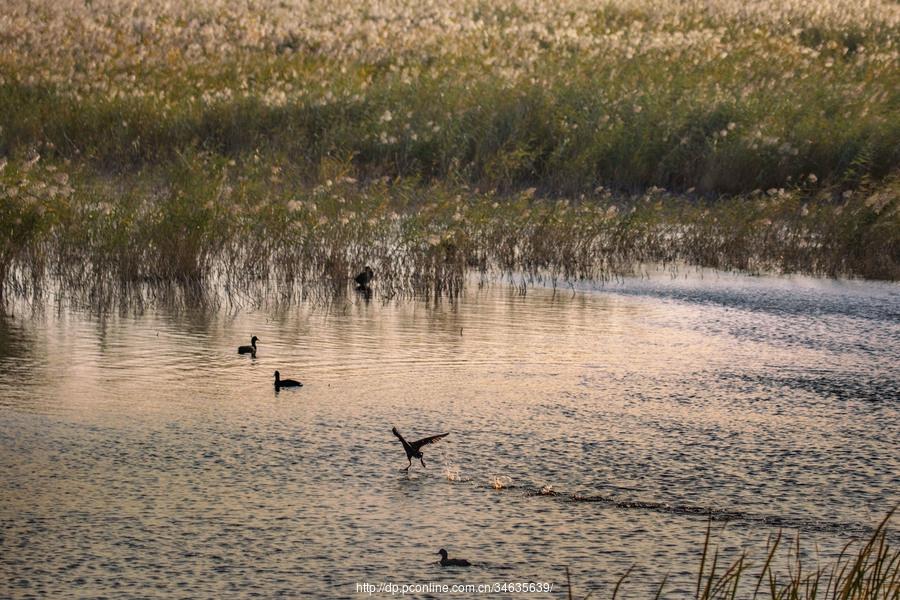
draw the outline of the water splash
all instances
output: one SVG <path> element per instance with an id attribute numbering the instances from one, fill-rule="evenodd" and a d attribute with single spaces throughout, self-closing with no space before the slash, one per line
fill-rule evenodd
<path id="1" fill-rule="evenodd" d="M 495 475 L 490 478 L 489 482 L 492 488 L 496 490 L 500 490 L 506 488 L 510 486 L 512 482 L 512 478 L 508 476 Z"/>
<path id="2" fill-rule="evenodd" d="M 456 482 L 461 481 L 460 470 L 458 466 L 452 464 L 444 465 L 444 474 L 447 480 L 452 482 Z"/>

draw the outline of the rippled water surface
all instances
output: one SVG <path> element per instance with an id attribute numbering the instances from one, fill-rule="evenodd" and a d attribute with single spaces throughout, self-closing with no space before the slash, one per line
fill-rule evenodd
<path id="1" fill-rule="evenodd" d="M 633 564 L 623 597 L 645 598 L 669 572 L 668 597 L 684 597 L 692 588 L 710 512 L 715 540 L 731 555 L 740 548 L 764 556 L 767 537 L 782 527 L 789 536 L 799 531 L 807 558 L 827 562 L 850 538 L 861 537 L 900 499 L 900 286 L 884 284 L 706 275 L 633 279 L 592 289 L 558 291 L 475 284 L 457 301 L 367 302 L 355 296 L 334 305 L 206 312 L 185 309 L 106 317 L 52 307 L 37 316 L 23 306 L 0 321 L 0 597 L 233 597 L 262 596 L 361 597 L 356 584 L 551 582 L 561 598 L 568 565 L 578 592 L 608 597 L 617 579 Z M 426 468 L 408 463 L 391 426 L 413 439 L 449 430 L 449 437 L 425 449 Z M 441 547 L 476 564 L 470 570 L 441 569 L 435 553 Z M 302 389 L 273 391 L 275 370 L 304 382 Z M 255 333 L 261 340 L 256 359 L 235 353 Z"/>

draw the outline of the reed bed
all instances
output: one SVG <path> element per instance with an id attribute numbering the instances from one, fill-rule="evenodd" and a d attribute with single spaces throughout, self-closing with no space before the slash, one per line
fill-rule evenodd
<path id="1" fill-rule="evenodd" d="M 342 3 L 200 0 L 175 4 L 160 0 L 8 0 L 0 17 L 0 287 L 5 295 L 35 293 L 50 278 L 69 291 L 99 296 L 159 284 L 209 289 L 212 281 L 239 288 L 264 279 L 279 290 L 346 289 L 349 276 L 368 262 L 379 274 L 379 294 L 458 293 L 469 269 L 540 276 L 554 283 L 630 272 L 639 262 L 688 263 L 718 268 L 900 279 L 900 4 L 875 0 L 660 2 L 645 0 L 535 2 L 531 0 L 420 2 L 401 0 Z"/>
<path id="2" fill-rule="evenodd" d="M 798 272 L 830 276 L 853 275 L 892 279 L 900 272 L 900 215 L 895 194 L 880 189 L 816 203 L 799 192 L 779 191 L 711 201 L 653 189 L 630 197 L 604 191 L 579 199 L 536 197 L 532 189 L 508 196 L 447 184 L 378 180 L 363 183 L 344 174 L 314 186 L 289 185 L 291 169 L 264 162 L 241 164 L 215 156 L 193 154 L 180 162 L 123 178 L 98 175 L 84 168 L 67 172 L 50 164 L 8 163 L 0 177 L 16 193 L 3 204 L 0 271 L 6 296 L 37 294 L 48 280 L 78 297 L 99 299 L 136 293 L 148 287 L 178 286 L 209 292 L 226 289 L 238 294 L 264 285 L 282 295 L 347 292 L 353 275 L 369 264 L 377 271 L 377 292 L 384 298 L 410 294 L 457 294 L 472 270 L 487 276 L 515 275 L 520 281 L 562 286 L 577 280 L 601 281 L 637 271 L 643 263 L 673 266 L 688 264 L 750 272 Z"/>

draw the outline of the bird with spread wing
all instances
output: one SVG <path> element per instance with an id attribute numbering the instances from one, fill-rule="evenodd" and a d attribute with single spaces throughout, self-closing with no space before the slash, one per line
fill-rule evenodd
<path id="1" fill-rule="evenodd" d="M 418 458 L 424 469 L 426 466 L 423 459 L 423 455 L 420 449 L 424 446 L 431 444 L 449 435 L 449 432 L 424 438 L 410 443 L 405 440 L 395 426 L 392 430 L 393 434 L 399 439 L 403 446 L 410 464 L 404 470 L 408 471 L 411 466 L 412 458 Z"/>

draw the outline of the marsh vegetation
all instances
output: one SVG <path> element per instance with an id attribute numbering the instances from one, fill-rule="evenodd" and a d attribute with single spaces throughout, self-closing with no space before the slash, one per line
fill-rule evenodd
<path id="1" fill-rule="evenodd" d="M 66 290 L 101 296 L 158 283 L 207 288 L 212 280 L 242 285 L 263 280 L 284 290 L 342 288 L 362 264 L 374 265 L 384 294 L 458 291 L 468 270 L 524 273 L 561 281 L 629 272 L 638 262 L 687 263 L 730 269 L 893 279 L 900 277 L 900 7 L 892 2 L 844 0 L 775 2 L 653 3 L 644 0 L 536 3 L 521 0 L 318 4 L 301 2 L 164 2 L 10 0 L 0 22 L 0 289 L 28 294 L 52 278 Z"/>

